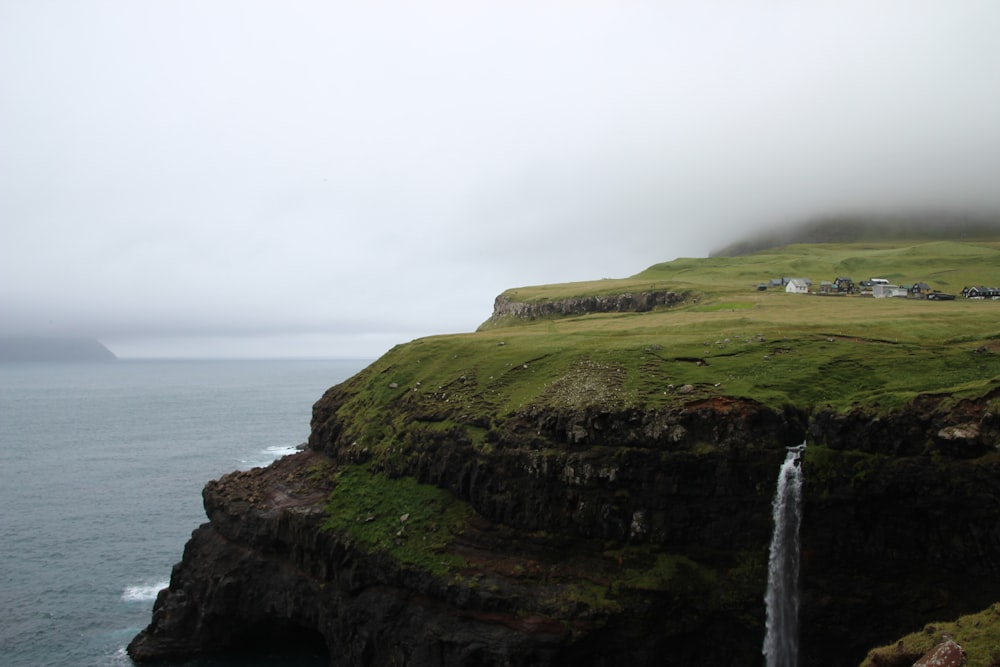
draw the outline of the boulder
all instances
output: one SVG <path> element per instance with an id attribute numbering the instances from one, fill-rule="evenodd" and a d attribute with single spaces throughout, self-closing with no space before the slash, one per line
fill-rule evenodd
<path id="1" fill-rule="evenodd" d="M 960 667 L 966 664 L 966 654 L 962 647 L 952 640 L 948 640 L 936 646 L 930 653 L 929 653 L 913 664 L 913 667 Z"/>

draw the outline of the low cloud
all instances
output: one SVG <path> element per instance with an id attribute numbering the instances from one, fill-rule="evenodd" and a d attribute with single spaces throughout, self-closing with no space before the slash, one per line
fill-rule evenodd
<path id="1" fill-rule="evenodd" d="M 68 2 L 0 6 L 0 219 L 0 310 L 5 330 L 61 329 L 97 335 L 126 355 L 212 354 L 223 340 L 245 355 L 288 355 L 307 348 L 312 356 L 375 354 L 418 335 L 471 330 L 488 317 L 494 295 L 510 286 L 629 275 L 677 256 L 700 256 L 772 224 L 855 210 L 996 209 L 1000 203 L 1000 91 L 1000 47 L 994 35 L 1000 11 L 994 2 L 813 4 L 667 3 L 378 3 L 355 7 L 324 3 Z"/>

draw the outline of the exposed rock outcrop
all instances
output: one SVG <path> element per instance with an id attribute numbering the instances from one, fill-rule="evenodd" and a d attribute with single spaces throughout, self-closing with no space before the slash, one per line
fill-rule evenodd
<path id="1" fill-rule="evenodd" d="M 914 663 L 913 667 L 960 667 L 966 664 L 966 657 L 964 649 L 952 640 L 948 640 L 934 648 L 930 653 Z"/>
<path id="2" fill-rule="evenodd" d="M 988 666 L 996 665 L 1000 659 L 996 641 L 1000 633 L 1000 603 L 995 603 L 987 609 L 972 614 L 964 615 L 952 621 L 938 621 L 929 623 L 922 628 L 893 641 L 889 644 L 872 649 L 859 667 L 923 667 L 970 664 Z"/>
<path id="3" fill-rule="evenodd" d="M 469 523 L 455 547 L 466 565 L 447 576 L 403 563 L 382 551 L 369 551 L 348 534 L 323 528 L 322 515 L 330 478 L 315 472 L 336 465 L 323 454 L 311 451 L 290 456 L 266 469 L 231 474 L 207 485 L 203 496 L 210 521 L 195 531 L 172 575 L 170 586 L 157 597 L 152 624 L 129 645 L 129 655 L 139 663 L 211 654 L 287 648 L 328 653 L 330 665 L 503 665 L 508 666 L 615 664 L 624 659 L 641 664 L 655 664 L 670 638 L 688 637 L 694 630 L 722 636 L 728 631 L 723 618 L 705 618 L 701 599 L 710 584 L 694 565 L 681 561 L 667 575 L 677 581 L 670 594 L 628 597 L 628 608 L 600 600 L 616 575 L 629 567 L 620 556 L 605 555 L 603 543 L 520 533 L 478 517 Z M 729 661 L 746 659 L 745 648 L 720 646 L 715 653 Z M 674 648 L 677 655 L 695 659 L 693 649 Z"/>
<path id="4" fill-rule="evenodd" d="M 499 321 L 508 317 L 532 320 L 552 315 L 567 316 L 577 316 L 592 313 L 625 312 L 646 312 L 658 306 L 670 306 L 684 301 L 684 295 L 676 292 L 664 290 L 649 290 L 651 291 L 603 295 L 591 295 L 572 298 L 526 302 L 516 301 L 506 294 L 499 295 L 495 300 L 491 321 Z"/>
<path id="5" fill-rule="evenodd" d="M 310 449 L 262 469 L 228 475 L 204 489 L 208 522 L 194 533 L 167 589 L 157 598 L 152 623 L 132 643 L 129 654 L 141 662 L 253 647 L 261 642 L 293 643 L 327 650 L 331 665 L 757 665 L 763 633 L 763 599 L 773 486 L 787 443 L 813 441 L 806 457 L 801 661 L 804 666 L 856 665 L 870 648 L 936 616 L 956 615 L 1000 600 L 1000 426 L 987 397 L 954 405 L 939 397 L 925 397 L 886 418 L 858 410 L 847 415 L 771 409 L 748 400 L 696 397 L 668 409 L 527 408 L 488 422 L 445 429 L 420 404 L 398 401 L 379 427 L 391 447 L 371 448 L 337 413 L 360 390 L 358 382 L 333 387 L 315 407 Z M 417 525 L 413 507 L 352 510 L 346 522 L 334 523 L 337 484 L 347 484 L 349 470 L 379 480 L 378 497 L 395 497 L 404 479 L 444 490 L 430 502 L 465 507 L 461 526 L 448 534 L 443 517 Z M 363 528 L 385 520 L 385 534 L 373 539 Z M 482 444 L 473 443 L 469 428 L 487 431 Z M 974 576 L 975 587 L 959 585 Z"/>

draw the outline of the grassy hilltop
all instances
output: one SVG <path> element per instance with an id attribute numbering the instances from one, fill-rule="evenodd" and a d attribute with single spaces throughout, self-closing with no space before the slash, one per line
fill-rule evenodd
<path id="1" fill-rule="evenodd" d="M 497 301 L 497 313 L 473 333 L 432 336 L 395 347 L 353 378 L 331 389 L 315 407 L 310 446 L 337 460 L 324 527 L 371 551 L 453 583 L 469 576 L 470 586 L 499 598 L 541 600 L 531 613 L 566 620 L 578 613 L 612 619 L 667 599 L 691 603 L 690 613 L 650 615 L 669 619 L 718 618 L 735 651 L 755 652 L 761 631 L 772 469 L 785 453 L 775 441 L 755 443 L 755 449 L 718 444 L 697 431 L 703 411 L 712 424 L 774 417 L 760 438 L 787 436 L 783 414 L 845 417 L 845 434 L 856 423 L 890 423 L 924 405 L 960 414 L 965 397 L 990 399 L 1000 387 L 1000 302 L 790 294 L 781 289 L 758 290 L 773 278 L 808 277 L 815 286 L 845 275 L 856 281 L 884 278 L 896 284 L 928 283 L 933 290 L 959 295 L 964 286 L 1000 286 L 1000 234 L 959 241 L 921 238 L 789 245 L 728 257 L 676 259 L 627 278 L 508 289 Z M 943 546 L 936 531 L 920 532 L 939 511 L 958 535 L 982 536 L 988 545 L 996 452 L 971 460 L 841 449 L 818 440 L 810 451 L 812 508 L 826 517 L 805 530 L 812 559 L 809 609 L 832 625 L 811 625 L 816 656 L 833 644 L 861 659 L 868 638 L 893 634 L 945 597 L 956 573 L 927 565 L 946 553 L 984 568 L 976 537 Z M 881 609 L 878 623 L 844 642 L 858 609 Z M 531 569 L 540 548 L 559 573 L 550 580 Z M 591 298 L 641 294 L 676 295 L 655 301 Z M 640 304 L 635 310 L 596 313 L 609 304 Z M 681 626 L 660 627 L 657 637 L 680 637 Z M 845 585 L 864 594 L 840 597 Z"/>
<path id="2" fill-rule="evenodd" d="M 440 417 L 473 424 L 481 414 L 502 415 L 531 405 L 595 405 L 610 409 L 648 407 L 713 395 L 745 397 L 776 406 L 848 408 L 859 403 L 873 409 L 891 409 L 924 392 L 979 396 L 1000 384 L 1000 302 L 967 300 L 941 301 L 853 296 L 829 297 L 785 293 L 781 288 L 757 291 L 758 284 L 780 277 L 808 277 L 815 285 L 845 275 L 858 282 L 876 276 L 901 285 L 922 281 L 943 292 L 958 294 L 967 285 L 1000 285 L 1000 236 L 976 240 L 791 245 L 735 257 L 677 260 L 653 266 L 630 278 L 516 288 L 502 295 L 517 302 L 555 301 L 590 295 L 669 290 L 683 295 L 680 303 L 643 312 L 600 313 L 529 320 L 509 317 L 487 322 L 475 333 L 429 337 L 398 346 L 364 372 L 367 379 L 385 373 L 385 381 L 371 383 L 364 409 L 375 410 L 404 392 L 436 396 Z"/>

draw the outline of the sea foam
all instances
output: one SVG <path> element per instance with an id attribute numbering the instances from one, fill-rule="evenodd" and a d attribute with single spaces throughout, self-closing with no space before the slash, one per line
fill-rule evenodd
<path id="1" fill-rule="evenodd" d="M 297 453 L 302 450 L 302 445 L 279 445 L 277 446 L 269 446 L 259 452 L 257 457 L 251 459 L 249 458 L 239 460 L 240 465 L 244 467 L 255 467 L 266 466 L 285 456 Z"/>
<path id="2" fill-rule="evenodd" d="M 159 592 L 161 590 L 169 585 L 169 581 L 161 581 L 159 582 L 135 585 L 126 587 L 121 595 L 121 599 L 126 602 L 146 602 L 154 600 Z"/>
<path id="3" fill-rule="evenodd" d="M 283 446 L 270 446 L 263 450 L 263 453 L 275 459 L 288 455 L 294 454 L 301 450 L 299 445 L 285 445 Z"/>

